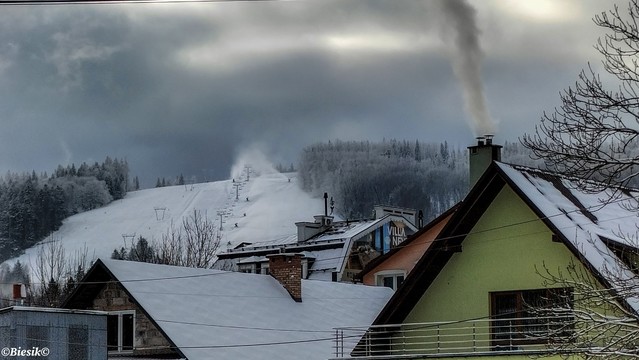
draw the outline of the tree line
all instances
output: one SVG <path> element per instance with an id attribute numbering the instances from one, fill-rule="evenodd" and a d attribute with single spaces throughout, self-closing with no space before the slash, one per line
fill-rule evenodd
<path id="1" fill-rule="evenodd" d="M 342 141 L 338 140 L 314 144 L 303 149 L 300 160 L 298 172 L 302 189 L 317 196 L 327 192 L 334 198 L 336 213 L 346 219 L 369 218 L 375 204 L 391 205 L 423 210 L 425 222 L 434 218 L 462 199 L 468 191 L 468 150 L 450 146 L 447 142 L 435 143 L 391 139 L 380 142 L 362 141 Z M 530 151 L 517 142 L 505 142 L 501 157 L 504 161 L 533 166 L 541 166 L 540 162 L 532 160 Z"/>
<path id="2" fill-rule="evenodd" d="M 107 157 L 104 162 L 91 165 L 83 163 L 78 167 L 72 164 L 65 167 L 59 166 L 49 177 L 46 173 L 38 175 L 34 172 L 21 174 L 9 173 L 0 178 L 0 262 L 15 256 L 23 250 L 33 245 L 58 229 L 65 218 L 74 214 L 94 209 L 107 204 L 113 200 L 123 198 L 128 190 L 129 170 L 126 160 L 111 159 Z"/>

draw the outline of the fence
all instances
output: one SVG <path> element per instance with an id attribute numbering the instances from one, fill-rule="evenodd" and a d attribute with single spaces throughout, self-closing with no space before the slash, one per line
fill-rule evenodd
<path id="1" fill-rule="evenodd" d="M 418 323 L 374 326 L 363 328 L 354 327 L 336 328 L 334 338 L 334 355 L 336 359 L 356 357 L 394 359 L 414 357 L 418 355 L 431 356 L 493 354 L 497 352 L 514 353 L 535 353 L 544 352 L 552 342 L 560 341 L 571 336 L 574 330 L 574 318 L 570 316 L 482 319 L 477 320 L 446 322 Z"/>

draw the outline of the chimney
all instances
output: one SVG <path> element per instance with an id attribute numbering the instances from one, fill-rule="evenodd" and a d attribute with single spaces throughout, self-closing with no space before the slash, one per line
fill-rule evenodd
<path id="1" fill-rule="evenodd" d="M 494 135 L 485 135 L 477 138 L 477 145 L 468 147 L 469 151 L 469 186 L 472 188 L 493 161 L 501 161 L 501 145 L 494 145 L 492 140 L 493 140 Z"/>
<path id="2" fill-rule="evenodd" d="M 270 275 L 277 279 L 280 283 L 289 293 L 296 302 L 302 302 L 301 284 L 302 270 L 302 254 L 284 253 L 267 255 L 269 262 L 269 269 Z"/>
<path id="3" fill-rule="evenodd" d="M 332 226 L 334 218 L 333 216 L 328 214 L 328 194 L 324 193 L 324 215 L 314 215 L 314 222 L 296 222 L 298 243 L 304 242 L 308 240 L 318 234 L 327 230 Z M 331 196 L 331 214 L 333 210 L 333 201 Z"/>

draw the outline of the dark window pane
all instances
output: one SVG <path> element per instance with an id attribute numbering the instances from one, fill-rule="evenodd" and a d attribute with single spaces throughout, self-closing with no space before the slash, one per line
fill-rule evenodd
<path id="1" fill-rule="evenodd" d="M 391 276 L 387 276 L 383 278 L 383 286 L 391 288 L 393 288 L 393 277 Z"/>
<path id="2" fill-rule="evenodd" d="M 491 294 L 491 305 L 492 329 L 493 349 L 498 350 L 516 350 L 521 345 L 540 344 L 545 343 L 552 337 L 557 338 L 557 334 L 564 336 L 570 335 L 574 331 L 572 323 L 572 291 L 568 289 L 535 289 Z M 557 309 L 565 308 L 566 314 L 557 313 Z"/>
<path id="3" fill-rule="evenodd" d="M 68 352 L 69 360 L 88 360 L 88 330 L 86 326 L 80 327 L 69 327 L 68 346 Z"/>
<path id="4" fill-rule="evenodd" d="M 26 340 L 27 348 L 39 348 L 50 347 L 49 340 L 49 328 L 45 326 L 27 326 L 26 331 Z M 34 356 L 29 359 L 46 359 L 46 356 Z"/>
<path id="5" fill-rule="evenodd" d="M 122 314 L 122 350 L 133 350 L 133 338 L 134 334 L 133 323 L 133 314 Z"/>
<path id="6" fill-rule="evenodd" d="M 404 280 L 404 276 L 403 275 L 399 275 L 398 277 L 397 275 L 397 287 L 398 287 L 402 284 Z"/>
<path id="7" fill-rule="evenodd" d="M 8 326 L 0 326 L 0 344 L 4 346 L 12 347 L 11 343 L 12 344 L 14 343 L 14 339 L 11 338 L 11 328 Z"/>
<path id="8" fill-rule="evenodd" d="M 109 351 L 118 351 L 118 315 L 108 315 L 107 320 L 107 345 Z"/>

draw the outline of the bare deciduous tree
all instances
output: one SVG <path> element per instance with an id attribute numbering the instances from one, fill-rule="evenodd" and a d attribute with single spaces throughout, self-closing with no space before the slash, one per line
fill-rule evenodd
<path id="1" fill-rule="evenodd" d="M 604 74 L 599 74 L 590 66 L 581 72 L 575 85 L 561 94 L 561 107 L 550 113 L 544 113 L 541 124 L 537 127 L 534 135 L 525 135 L 522 140 L 523 144 L 532 150 L 537 157 L 544 160 L 549 168 L 581 180 L 584 189 L 598 191 L 603 186 L 631 185 L 639 183 L 639 94 L 639 7 L 638 0 L 631 0 L 623 11 L 616 4 L 613 9 L 595 16 L 593 20 L 596 25 L 606 30 L 606 35 L 594 46 L 602 56 Z M 600 185 L 589 183 L 589 179 L 600 180 Z"/>
<path id="2" fill-rule="evenodd" d="M 561 107 L 544 115 L 534 134 L 524 136 L 522 142 L 527 147 L 550 168 L 571 177 L 582 190 L 596 192 L 606 189 L 619 189 L 624 186 L 639 186 L 639 0 L 630 0 L 626 7 L 621 8 L 616 5 L 609 11 L 596 15 L 593 20 L 596 25 L 605 30 L 606 34 L 594 46 L 602 56 L 603 72 L 597 73 L 591 65 L 580 73 L 575 85 L 561 93 Z M 571 288 L 574 302 L 571 307 L 552 309 L 557 315 L 571 316 L 575 320 L 562 325 L 550 347 L 558 354 L 582 353 L 586 358 L 639 358 L 639 244 L 626 235 L 623 247 L 620 243 L 610 249 L 616 254 L 616 260 L 601 254 L 603 258 L 611 259 L 611 263 L 599 272 L 603 279 L 593 277 L 592 273 L 575 264 L 560 272 L 546 269 L 542 272 L 549 287 Z M 607 202 L 617 200 L 619 192 L 610 191 L 600 200 Z M 634 210 L 639 210 L 637 204 L 626 204 Z"/>
<path id="3" fill-rule="evenodd" d="M 571 289 L 563 295 L 565 299 L 555 302 L 551 308 L 535 309 L 540 315 L 559 320 L 551 323 L 548 349 L 553 353 L 568 358 L 578 354 L 587 359 L 603 358 L 610 359 L 618 359 L 639 358 L 639 299 L 639 279 L 636 274 L 639 269 L 639 244 L 634 236 L 632 240 L 637 246 L 610 245 L 615 257 L 602 253 L 601 258 L 606 263 L 597 276 L 578 261 L 573 261 L 563 270 L 546 268 L 538 269 L 538 273 L 544 278 L 546 287 Z"/>
<path id="4" fill-rule="evenodd" d="M 183 219 L 181 227 L 176 229 L 172 223 L 166 234 L 163 234 L 161 241 L 155 245 L 156 251 L 156 259 L 154 262 L 173 265 L 202 268 L 211 268 L 216 258 L 216 254 L 219 247 L 220 241 L 214 222 L 197 210 L 194 210 L 192 214 L 188 217 Z"/>
<path id="5" fill-rule="evenodd" d="M 49 238 L 45 243 L 39 246 L 32 271 L 35 281 L 31 290 L 32 302 L 37 305 L 54 307 L 59 305 L 62 299 L 72 291 L 78 281 L 83 277 L 84 273 L 90 266 L 92 261 L 88 256 L 88 250 L 86 246 L 70 255 L 67 254 L 60 240 L 56 238 Z"/>

